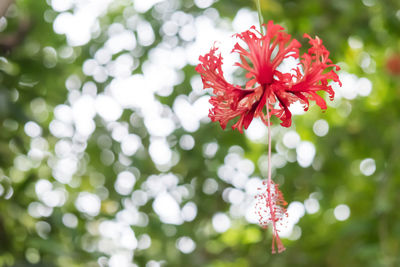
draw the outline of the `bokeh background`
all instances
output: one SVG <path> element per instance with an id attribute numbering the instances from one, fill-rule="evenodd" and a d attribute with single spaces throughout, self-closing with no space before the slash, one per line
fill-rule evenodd
<path id="1" fill-rule="evenodd" d="M 227 80 L 243 85 L 243 73 L 231 65 L 237 58 L 229 53 L 236 40 L 231 35 L 259 24 L 254 2 L 246 0 L 52 0 L 43 1 L 1 0 L 0 9 L 0 266 L 147 266 L 400 266 L 400 2 L 396 0 L 354 0 L 316 1 L 260 0 L 265 21 L 273 19 L 303 43 L 302 53 L 306 52 L 307 43 L 302 37 L 303 33 L 319 36 L 331 53 L 331 58 L 341 66 L 342 89 L 336 86 L 336 97 L 324 114 L 314 105 L 305 115 L 297 104 L 290 107 L 295 114 L 293 126 L 287 129 L 275 124 L 272 129 L 273 177 L 279 183 L 288 203 L 289 219 L 281 234 L 287 250 L 280 255 L 271 255 L 271 233 L 258 226 L 254 211 L 254 194 L 267 171 L 266 152 L 266 126 L 255 120 L 245 134 L 223 129 L 208 119 L 208 91 L 202 89 L 201 79 L 194 69 L 200 55 L 206 53 L 215 42 L 221 48 Z"/>

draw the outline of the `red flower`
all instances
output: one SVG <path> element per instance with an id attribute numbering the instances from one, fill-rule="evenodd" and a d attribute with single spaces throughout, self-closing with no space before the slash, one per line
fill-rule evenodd
<path id="1" fill-rule="evenodd" d="M 265 109 L 269 108 L 270 114 L 280 118 L 282 126 L 287 127 L 291 126 L 291 113 L 288 108 L 293 103 L 299 100 L 307 111 L 309 104 L 309 100 L 313 100 L 324 111 L 327 107 L 325 101 L 317 92 L 326 91 L 333 100 L 334 92 L 328 82 L 330 80 L 337 82 L 341 85 L 337 75 L 332 69 L 339 70 L 338 66 L 333 64 L 329 58 L 329 53 L 323 45 L 322 40 L 317 37 L 313 39 L 305 34 L 311 46 L 307 53 L 303 54 L 298 67 L 294 69 L 295 74 L 279 72 L 277 68 L 285 58 L 292 57 L 298 60 L 300 44 L 296 39 L 291 39 L 290 35 L 283 32 L 284 28 L 270 21 L 262 26 L 266 28 L 266 34 L 264 35 L 257 31 L 254 26 L 249 30 L 235 36 L 246 42 L 247 50 L 237 43 L 232 51 L 239 53 L 241 61 L 234 64 L 248 71 L 246 77 L 248 81 L 244 87 L 230 84 L 225 79 L 221 68 L 222 62 L 222 56 L 216 54 L 217 48 L 212 47 L 209 53 L 199 57 L 200 63 L 195 69 L 201 75 L 204 88 L 212 88 L 214 96 L 211 97 L 210 102 L 213 106 L 208 113 L 212 121 L 218 121 L 224 130 L 230 120 L 239 117 L 238 121 L 231 127 L 243 133 L 243 128 L 247 129 L 254 117 L 260 117 L 268 127 Z M 267 99 L 270 104 L 266 107 Z"/>
<path id="2" fill-rule="evenodd" d="M 311 48 L 301 56 L 299 65 L 291 71 L 293 73 L 283 73 L 277 70 L 285 58 L 292 57 L 299 60 L 299 53 L 300 43 L 288 34 L 283 32 L 284 28 L 269 21 L 264 35 L 257 31 L 254 26 L 247 31 L 235 35 L 247 44 L 247 49 L 236 43 L 232 52 L 237 52 L 240 56 L 241 61 L 234 64 L 247 71 L 246 76 L 248 80 L 244 87 L 230 84 L 225 79 L 221 68 L 222 62 L 222 56 L 216 54 L 217 48 L 212 47 L 209 53 L 199 57 L 200 63 L 195 70 L 200 73 L 204 87 L 213 89 L 213 95 L 210 100 L 213 107 L 209 112 L 209 117 L 214 121 L 218 121 L 224 130 L 229 121 L 239 117 L 238 121 L 231 127 L 243 133 L 243 128 L 247 129 L 254 117 L 259 117 L 269 127 L 271 122 L 269 116 L 274 115 L 282 121 L 281 126 L 290 127 L 292 114 L 289 109 L 290 104 L 298 101 L 304 105 L 304 111 L 308 110 L 310 100 L 314 101 L 323 110 L 327 109 L 326 102 L 317 92 L 322 91 L 327 92 L 333 101 L 334 91 L 328 83 L 329 79 L 340 84 L 338 75 L 334 72 L 339 70 L 338 66 L 333 64 L 329 57 L 329 51 L 323 46 L 322 41 L 318 37 L 314 39 L 305 33 L 304 37 L 308 38 Z M 279 237 L 277 225 L 281 224 L 287 213 L 285 208 L 287 204 L 284 200 L 283 196 L 277 185 L 272 182 L 271 175 L 271 136 L 269 128 L 268 135 L 269 140 L 268 161 L 268 180 L 262 184 L 266 187 L 257 196 L 257 212 L 260 224 L 266 228 L 271 223 L 273 232 L 272 252 L 281 252 L 285 249 Z"/>

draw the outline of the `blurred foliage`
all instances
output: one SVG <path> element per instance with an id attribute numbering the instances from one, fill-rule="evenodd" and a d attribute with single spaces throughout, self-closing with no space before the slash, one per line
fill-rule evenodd
<path id="1" fill-rule="evenodd" d="M 270 255 L 271 234 L 241 217 L 232 216 L 232 208 L 223 195 L 232 185 L 221 179 L 218 173 L 228 154 L 236 153 L 253 162 L 256 167 L 252 177 L 263 177 L 258 162 L 266 152 L 265 143 L 254 143 L 238 132 L 224 131 L 215 123 L 203 122 L 197 131 L 190 133 L 178 126 L 166 139 L 172 151 L 179 159 L 172 167 L 158 166 L 152 161 L 148 149 L 153 139 L 145 125 L 143 111 L 127 107 L 118 121 L 139 137 L 143 146 L 134 155 L 122 156 L 120 143 L 111 137 L 111 124 L 96 114 L 96 128 L 87 140 L 72 140 L 80 150 L 78 168 L 71 181 L 65 184 L 54 178 L 56 143 L 74 138 L 57 138 L 51 131 L 51 123 L 55 120 L 54 107 L 72 102 L 75 96 L 66 84 L 72 75 L 80 81 L 75 91 L 80 91 L 83 83 L 94 81 L 98 94 L 106 91 L 112 77 L 99 82 L 82 72 L 82 66 L 107 42 L 109 26 L 114 23 L 129 24 L 130 16 L 150 22 L 156 39 L 148 46 L 139 44 L 129 53 L 137 64 L 132 70 L 132 74 L 141 74 L 152 50 L 167 39 L 162 30 L 163 24 L 175 12 L 180 11 L 190 15 L 192 19 L 214 11 L 219 12 L 218 26 L 225 28 L 242 8 L 255 10 L 255 5 L 249 0 L 216 1 L 209 9 L 201 9 L 190 0 L 164 0 L 143 12 L 138 12 L 132 1 L 114 1 L 99 19 L 98 26 L 87 44 L 71 47 L 64 36 L 53 32 L 53 21 L 58 15 L 46 1 L 16 0 L 0 23 L 0 186 L 0 266 L 126 266 L 108 263 L 114 254 L 101 251 L 100 222 L 117 220 L 132 204 L 131 196 L 118 193 L 114 187 L 118 173 L 127 170 L 135 174 L 137 180 L 133 190 L 144 189 L 146 181 L 153 175 L 172 173 L 179 178 L 177 188 L 185 193 L 179 203 L 181 207 L 190 202 L 198 206 L 196 219 L 177 225 L 164 223 L 154 211 L 152 196 L 144 205 L 136 208 L 147 218 L 147 223 L 130 225 L 137 239 L 146 235 L 151 238 L 151 247 L 126 249 L 133 263 L 142 266 L 192 266 L 400 266 L 400 197 L 398 193 L 400 186 L 400 133 L 400 2 L 395 0 L 353 0 L 293 1 L 261 0 L 264 19 L 283 24 L 290 33 L 300 40 L 303 33 L 321 36 L 335 63 L 339 61 L 344 71 L 369 79 L 373 85 L 371 94 L 350 100 L 342 98 L 324 114 L 314 107 L 305 115 L 294 117 L 294 127 L 302 139 L 312 142 L 317 149 L 312 167 L 301 168 L 295 160 L 274 171 L 288 202 L 303 202 L 317 192 L 320 210 L 313 214 L 305 214 L 297 224 L 302 231 L 298 240 L 283 239 L 287 250 L 280 255 Z M 158 102 L 171 108 L 179 95 L 187 95 L 193 102 L 191 80 L 195 74 L 193 66 L 187 64 L 181 71 L 184 77 L 168 96 L 157 95 Z M 64 191 L 67 200 L 60 206 L 48 207 L 38 195 L 38 181 L 49 180 L 53 189 Z M 76 200 L 81 192 L 90 192 L 102 198 L 100 212 L 92 216 L 77 209 Z M 211 220 L 217 212 L 224 212 L 231 218 L 232 226 L 224 233 L 215 232 Z M 196 245 L 194 251 L 186 254 L 177 249 L 177 240 L 183 236 L 192 238 Z M 273 152 L 278 155 L 283 146 L 282 137 L 287 130 L 274 126 Z M 322 118 L 329 122 L 329 133 L 321 138 L 312 131 L 314 122 Z M 333 209 L 340 204 L 347 204 L 352 212 L 346 221 L 335 220 Z M 373 158 L 377 169 L 369 177 L 362 174 L 360 164 L 365 158 Z M 188 133 L 196 140 L 192 150 L 183 149 L 179 142 Z M 203 188 L 207 177 L 218 183 L 217 191 L 208 195 Z M 27 136 L 27 129 L 32 121 L 41 128 L 40 138 Z M 206 157 L 204 151 L 209 144 L 219 144 L 215 156 Z M 43 155 L 34 157 L 34 141 L 45 145 Z M 184 48 L 191 44 L 176 33 L 174 43 Z M 35 216 L 33 210 L 36 204 L 50 213 Z M 77 219 L 77 225 L 67 227 L 65 214 Z M 18 35 L 20 40 L 10 45 L 4 45 L 10 37 Z M 295 149 L 286 149 L 285 154 L 296 155 Z M 139 32 L 132 30 L 137 40 Z M 111 56 L 116 59 L 121 53 Z"/>

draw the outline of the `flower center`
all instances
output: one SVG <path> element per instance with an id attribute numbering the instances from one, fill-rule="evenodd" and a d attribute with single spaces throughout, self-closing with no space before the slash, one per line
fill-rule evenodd
<path id="1" fill-rule="evenodd" d="M 272 83 L 273 81 L 273 71 L 271 66 L 269 65 L 271 64 L 262 64 L 259 69 L 258 72 L 257 81 L 258 79 L 259 84 L 264 85 L 268 85 Z"/>

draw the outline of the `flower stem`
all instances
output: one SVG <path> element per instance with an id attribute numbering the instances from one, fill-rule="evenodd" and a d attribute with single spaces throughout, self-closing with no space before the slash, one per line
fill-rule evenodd
<path id="1" fill-rule="evenodd" d="M 272 181 L 272 177 L 271 179 L 272 174 L 271 165 L 271 127 L 269 111 L 269 99 L 267 99 L 266 102 L 267 117 L 268 137 L 268 188 L 270 188 Z"/>
<path id="2" fill-rule="evenodd" d="M 272 252 L 275 253 L 275 241 L 274 243 L 275 238 L 280 238 L 277 236 L 276 227 L 276 219 L 275 215 L 273 199 L 272 194 L 272 184 L 271 153 L 271 127 L 269 109 L 269 100 L 267 97 L 266 104 L 267 117 L 268 137 L 268 165 L 267 186 L 267 208 L 269 208 L 272 224 L 273 237 L 272 248 Z M 276 191 L 275 194 L 277 193 Z"/>
<path id="3" fill-rule="evenodd" d="M 263 19 L 261 9 L 260 0 L 255 0 L 258 13 L 258 17 L 259 21 L 260 29 L 261 34 L 264 35 L 264 30 L 262 26 L 263 22 Z"/>

